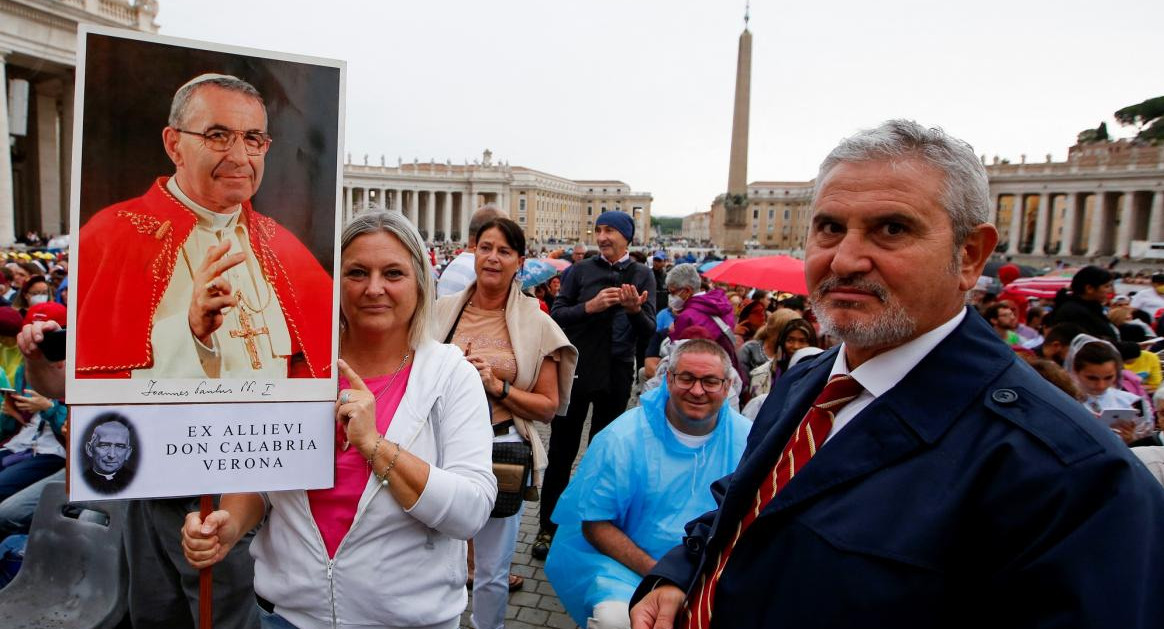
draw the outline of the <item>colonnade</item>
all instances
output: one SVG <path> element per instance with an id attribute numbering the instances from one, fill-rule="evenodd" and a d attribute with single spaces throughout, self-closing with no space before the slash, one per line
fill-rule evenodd
<path id="1" fill-rule="evenodd" d="M 473 212 L 482 205 L 493 202 L 503 209 L 509 210 L 504 193 L 493 191 L 479 191 L 472 187 L 465 189 L 423 189 L 399 187 L 395 188 L 350 185 L 344 187 L 343 218 L 345 222 L 361 212 L 379 210 L 403 212 L 428 242 L 465 242 L 468 235 L 464 233 Z"/>
<path id="2" fill-rule="evenodd" d="M 71 70 L 59 72 L 42 71 L 36 80 L 10 77 L 7 52 L 0 49 L 0 100 L 0 137 L 6 140 L 0 155 L 0 243 L 11 243 L 17 238 L 16 223 L 54 235 L 67 232 L 68 224 L 67 212 L 71 172 L 73 117 L 73 74 Z M 34 157 L 14 170 L 12 159 L 13 152 Z M 19 143 L 15 152 L 9 145 L 11 141 Z M 19 110 L 9 110 L 14 102 Z M 27 70 L 16 76 L 28 75 Z"/>
<path id="3" fill-rule="evenodd" d="M 1031 193 L 1020 190 L 995 190 L 992 221 L 999 227 L 1008 254 L 1109 256 L 1126 256 L 1130 254 L 1132 241 L 1164 242 L 1164 190 L 1130 187 L 1123 189 L 1102 188 L 1058 191 L 1047 190 Z"/>

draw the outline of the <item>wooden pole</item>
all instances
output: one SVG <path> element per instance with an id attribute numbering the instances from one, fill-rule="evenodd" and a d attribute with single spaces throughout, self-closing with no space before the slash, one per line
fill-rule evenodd
<path id="1" fill-rule="evenodd" d="M 199 618 L 199 629 L 213 629 L 212 600 L 212 566 L 200 569 Z M 200 501 L 200 511 L 201 517 L 204 521 L 214 510 L 213 495 L 202 495 Z"/>

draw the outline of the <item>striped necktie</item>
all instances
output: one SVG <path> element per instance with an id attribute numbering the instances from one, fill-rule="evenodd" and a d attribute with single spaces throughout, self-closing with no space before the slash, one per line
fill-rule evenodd
<path id="1" fill-rule="evenodd" d="M 793 436 L 786 445 L 775 465 L 762 482 L 752 503 L 750 510 L 744 514 L 732 539 L 721 552 L 712 569 L 703 574 L 698 588 L 687 604 L 687 629 L 706 629 L 710 627 L 715 590 L 733 549 L 743 534 L 777 492 L 786 485 L 816 452 L 819 444 L 823 444 L 832 427 L 836 413 L 860 394 L 864 387 L 849 375 L 839 374 L 831 377 L 802 420 Z"/>

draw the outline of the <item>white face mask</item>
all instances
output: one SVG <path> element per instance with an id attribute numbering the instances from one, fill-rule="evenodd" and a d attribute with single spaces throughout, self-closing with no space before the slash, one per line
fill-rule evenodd
<path id="1" fill-rule="evenodd" d="M 31 305 L 36 305 L 48 302 L 48 295 L 30 295 L 28 298 L 28 303 Z"/>
<path id="2" fill-rule="evenodd" d="M 672 294 L 668 296 L 668 305 L 671 310 L 676 313 L 680 311 L 683 308 L 685 301 L 681 296 Z"/>

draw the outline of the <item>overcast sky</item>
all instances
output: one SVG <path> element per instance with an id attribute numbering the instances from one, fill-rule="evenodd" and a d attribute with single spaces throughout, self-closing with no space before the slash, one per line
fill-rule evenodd
<path id="1" fill-rule="evenodd" d="M 737 44 L 743 25 L 744 2 L 731 0 L 437 0 L 384 2 L 276 0 L 160 0 L 160 34 L 347 61 L 346 149 L 356 162 L 404 159 L 470 161 L 490 147 L 496 159 L 574 179 L 616 178 L 653 195 L 655 215 L 681 215 L 705 210 L 726 185 Z M 749 181 L 809 180 L 826 153 L 840 138 L 894 116 L 939 126 L 971 143 L 979 154 L 1042 162 L 1048 152 L 1061 161 L 1078 132 L 1105 120 L 1116 137 L 1132 136 L 1134 129 L 1118 127 L 1110 115 L 1118 108 L 1164 94 L 1159 28 L 1164 22 L 1164 3 L 1157 0 L 978 0 L 971 2 L 832 0 L 782 2 L 755 0 L 751 5 L 753 52 Z"/>

